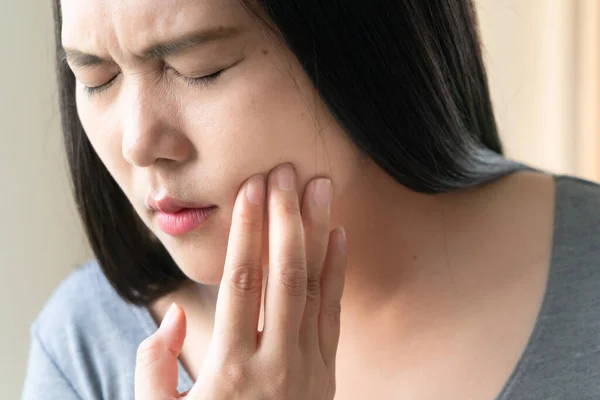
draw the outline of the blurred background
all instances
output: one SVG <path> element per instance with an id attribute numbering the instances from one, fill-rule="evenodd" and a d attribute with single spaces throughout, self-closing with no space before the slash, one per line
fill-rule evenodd
<path id="1" fill-rule="evenodd" d="M 0 201 L 0 391 L 2 399 L 19 399 L 26 364 L 29 342 L 29 326 L 52 291 L 65 276 L 90 256 L 70 196 L 66 164 L 62 153 L 53 66 L 53 39 L 50 1 L 20 0 L 2 2 L 0 8 L 0 184 L 3 189 Z M 555 173 L 576 175 L 591 180 L 600 180 L 600 0 L 477 0 L 484 50 L 499 126 L 509 157 Z"/>

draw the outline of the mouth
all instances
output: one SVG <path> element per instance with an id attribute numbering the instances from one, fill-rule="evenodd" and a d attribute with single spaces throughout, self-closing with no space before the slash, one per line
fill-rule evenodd
<path id="1" fill-rule="evenodd" d="M 200 228 L 210 217 L 215 211 L 217 207 L 212 205 L 211 207 L 199 208 L 186 208 L 180 209 L 175 212 L 170 212 L 156 211 L 158 225 L 163 232 L 172 236 L 177 236 L 187 234 Z"/>
<path id="2" fill-rule="evenodd" d="M 155 213 L 159 228 L 165 233 L 172 236 L 177 236 L 187 234 L 200 228 L 217 209 L 217 205 L 209 205 L 195 204 L 168 197 L 163 197 L 158 200 L 149 195 L 146 200 L 147 207 Z"/>

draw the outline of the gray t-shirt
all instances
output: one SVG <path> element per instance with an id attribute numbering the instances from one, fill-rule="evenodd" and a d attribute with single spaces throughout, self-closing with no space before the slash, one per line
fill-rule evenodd
<path id="1" fill-rule="evenodd" d="M 519 362 L 497 400 L 600 399 L 600 186 L 570 177 L 557 177 L 557 195 L 553 251 L 549 278 L 543 304 L 530 340 Z M 134 378 L 136 351 L 141 341 L 153 333 L 157 327 L 147 308 L 133 306 L 123 301 L 110 286 L 96 263 L 92 262 L 71 273 L 55 291 L 31 327 L 31 345 L 23 396 L 24 400 L 39 399 L 81 400 L 85 399 L 130 400 L 134 398 Z M 182 392 L 190 388 L 194 383 L 180 364 L 178 390 Z"/>

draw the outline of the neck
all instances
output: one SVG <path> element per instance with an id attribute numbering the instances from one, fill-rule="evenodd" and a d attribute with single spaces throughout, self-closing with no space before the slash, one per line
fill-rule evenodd
<path id="1" fill-rule="evenodd" d="M 351 185 L 345 185 L 344 192 L 336 195 L 338 199 L 332 211 L 332 228 L 343 224 L 347 232 L 348 248 L 348 259 L 342 308 L 347 319 L 352 324 L 379 317 L 386 321 L 390 311 L 402 315 L 413 322 L 433 313 L 438 313 L 440 304 L 446 303 L 449 277 L 444 261 L 446 257 L 445 235 L 446 201 L 449 195 L 427 195 L 414 192 L 400 185 L 375 165 L 367 164 Z M 203 304 L 216 304 L 218 285 L 202 285 L 190 284 L 181 294 L 180 298 L 201 300 Z"/>
<path id="2" fill-rule="evenodd" d="M 343 301 L 343 309 L 357 318 L 364 317 L 372 318 L 379 311 L 385 314 L 388 304 L 396 308 L 405 304 L 415 309 L 415 301 L 423 304 L 435 292 L 447 286 L 448 277 L 443 270 L 446 248 L 444 231 L 447 209 L 445 200 L 448 195 L 428 195 L 414 192 L 402 186 L 376 166 L 368 165 L 359 183 L 349 186 L 351 192 L 342 194 L 344 201 L 335 212 L 334 217 L 346 228 L 348 241 L 348 260 Z"/>

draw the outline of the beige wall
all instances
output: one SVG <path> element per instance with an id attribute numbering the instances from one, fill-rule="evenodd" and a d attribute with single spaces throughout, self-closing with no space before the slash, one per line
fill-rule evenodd
<path id="1" fill-rule="evenodd" d="M 19 397 L 28 348 L 28 327 L 48 296 L 62 278 L 86 257 L 85 245 L 73 210 L 66 177 L 66 167 L 61 153 L 52 66 L 52 33 L 49 1 L 20 0 L 3 2 L 0 6 L 0 48 L 5 59 L 0 64 L 0 214 L 0 313 L 2 317 L 0 331 L 0 397 L 12 400 Z M 575 149 L 582 144 L 575 139 L 573 72 L 575 68 L 570 43 L 574 30 L 570 0 L 480 0 L 487 61 L 501 129 L 510 156 L 556 172 L 574 173 L 585 171 L 576 163 Z"/>
<path id="2" fill-rule="evenodd" d="M 576 97 L 576 105 L 575 116 L 577 120 L 576 128 L 579 136 L 576 149 L 577 158 L 577 172 L 588 178 L 600 181 L 600 0 L 577 0 L 577 13 L 575 35 L 576 43 L 574 47 L 578 53 L 575 74 L 577 78 L 575 85 Z"/>
<path id="3" fill-rule="evenodd" d="M 52 55 L 52 33 L 49 1 L 21 0 L 0 2 L 0 48 L 3 59 L 0 65 L 0 312 L 0 399 L 19 399 L 28 348 L 28 326 L 58 282 L 84 258 L 84 241 L 77 226 L 65 173 L 66 169 L 60 148 L 57 110 L 54 104 L 55 94 L 51 65 Z"/>
<path id="4" fill-rule="evenodd" d="M 600 179 L 600 171 L 598 159 L 600 148 L 598 117 L 600 113 L 598 59 L 600 32 L 600 8 L 598 0 L 477 0 L 478 5 L 487 67 L 490 75 L 490 83 L 501 133 L 506 146 L 508 156 L 525 161 L 534 166 L 554 172 L 574 174 L 591 179 Z"/>
<path id="5" fill-rule="evenodd" d="M 489 72 L 493 96 L 502 135 L 506 145 L 508 155 L 556 172 L 563 171 L 574 172 L 574 163 L 572 155 L 573 142 L 566 133 L 574 131 L 571 110 L 573 106 L 573 94 L 570 89 L 574 58 L 563 55 L 569 53 L 567 38 L 572 30 L 569 1 L 561 0 L 480 0 L 479 5 L 486 59 Z"/>

